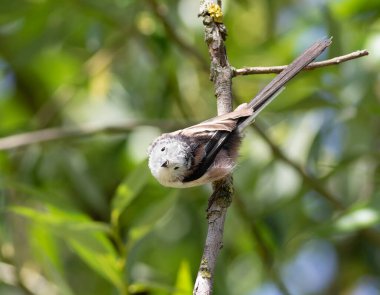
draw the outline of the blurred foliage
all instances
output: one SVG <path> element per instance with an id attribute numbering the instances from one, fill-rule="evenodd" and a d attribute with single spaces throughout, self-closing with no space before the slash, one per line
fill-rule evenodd
<path id="1" fill-rule="evenodd" d="M 130 122 L 143 122 L 127 132 L 111 133 L 105 132 L 73 139 L 64 139 L 0 152 L 0 294 L 190 294 L 201 258 L 207 225 L 204 212 L 210 192 L 209 186 L 181 190 L 164 188 L 152 179 L 145 161 L 147 147 L 153 138 L 163 131 L 164 122 L 192 122 L 216 115 L 213 88 L 200 58 L 179 44 L 155 12 L 150 0 L 75 0 L 63 1 L 41 0 L 0 0 L 0 137 L 52 127 L 80 128 L 90 122 L 103 127 Z M 324 59 L 368 47 L 371 56 L 335 66 L 301 74 L 261 116 L 258 123 L 287 158 L 303 168 L 303 174 L 271 152 L 270 145 L 256 131 L 247 131 L 235 175 L 236 197 L 229 211 L 225 227 L 224 245 L 217 266 L 214 294 L 380 294 L 380 288 L 380 151 L 380 2 L 352 0 L 241 1 L 224 1 L 224 18 L 229 34 L 226 46 L 233 67 L 286 64 L 314 41 L 324 36 L 334 36 L 334 42 Z M 207 61 L 201 20 L 197 18 L 199 1 L 159 1 L 161 10 L 177 34 Z M 272 78 L 267 75 L 234 78 L 237 103 L 250 98 Z M 322 188 L 338 201 L 342 208 L 335 207 L 316 186 Z"/>

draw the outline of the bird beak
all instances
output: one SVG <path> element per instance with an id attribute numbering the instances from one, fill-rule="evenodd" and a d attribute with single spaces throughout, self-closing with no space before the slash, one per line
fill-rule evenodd
<path id="1" fill-rule="evenodd" d="M 168 168 L 169 162 L 167 159 L 161 166 L 162 167 Z"/>

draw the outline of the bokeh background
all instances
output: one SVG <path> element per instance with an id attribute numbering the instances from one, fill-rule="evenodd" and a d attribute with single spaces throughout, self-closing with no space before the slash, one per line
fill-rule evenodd
<path id="1" fill-rule="evenodd" d="M 151 176 L 146 164 L 146 151 L 150 142 L 159 134 L 216 115 L 213 86 L 209 79 L 207 49 L 203 41 L 202 20 L 197 18 L 199 1 L 149 0 L 0 0 L 0 149 L 0 294 L 65 294 L 190 294 L 201 258 L 207 226 L 205 210 L 212 189 L 208 186 L 181 190 L 161 187 Z M 274 103 L 262 113 L 257 123 L 263 134 L 253 129 L 248 129 L 234 177 L 236 193 L 225 224 L 224 244 L 217 266 L 214 294 L 248 295 L 323 294 L 380 295 L 380 230 L 379 225 L 380 189 L 380 2 L 376 0 L 256 0 L 222 1 L 229 36 L 226 44 L 231 64 L 235 67 L 287 64 L 313 42 L 325 36 L 333 36 L 334 43 L 322 57 L 328 58 L 366 48 L 371 52 L 369 56 L 339 65 L 303 73 L 294 80 Z M 234 78 L 236 104 L 251 99 L 274 75 L 254 75 Z M 54 140 L 39 142 L 48 135 Z M 49 133 L 32 133 L 47 128 Z M 25 134 L 17 138 L 8 136 Z"/>

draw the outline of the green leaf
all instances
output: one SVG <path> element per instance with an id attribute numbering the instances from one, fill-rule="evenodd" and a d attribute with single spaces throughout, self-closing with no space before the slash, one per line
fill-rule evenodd
<path id="1" fill-rule="evenodd" d="M 64 276 L 65 272 L 63 267 L 64 261 L 63 262 L 64 257 L 60 253 L 60 245 L 55 236 L 49 231 L 47 231 L 45 227 L 39 223 L 34 223 L 29 230 L 31 239 L 30 240 L 34 253 L 43 267 L 48 278 L 58 286 L 61 295 L 72 295 L 74 294 Z"/>
<path id="2" fill-rule="evenodd" d="M 133 283 L 128 286 L 128 291 L 132 294 L 138 294 L 142 293 L 142 294 L 151 292 L 153 294 L 168 294 L 174 292 L 175 292 L 175 290 L 172 286 L 165 284 L 157 282 L 149 281 L 145 281 L 143 282 L 137 282 Z"/>
<path id="3" fill-rule="evenodd" d="M 65 211 L 60 210 L 52 206 L 45 206 L 45 211 L 38 210 L 27 207 L 15 206 L 10 208 L 10 210 L 18 214 L 29 218 L 37 222 L 41 222 L 47 225 L 57 227 L 61 227 L 66 230 L 80 232 L 100 232 L 109 233 L 110 231 L 109 227 L 106 223 L 92 221 L 85 215 L 81 213 L 77 213 Z"/>
<path id="4" fill-rule="evenodd" d="M 190 267 L 188 261 L 184 260 L 183 260 L 180 265 L 177 275 L 176 286 L 176 291 L 172 294 L 175 295 L 190 295 L 192 294 L 193 282 L 192 280 Z"/>
<path id="5" fill-rule="evenodd" d="M 112 209 L 111 218 L 113 224 L 117 224 L 118 219 L 123 212 L 129 205 L 138 195 L 146 183 L 149 175 L 146 161 L 143 161 L 139 166 L 134 169 L 118 187 L 115 195 L 112 202 Z"/>
<path id="6" fill-rule="evenodd" d="M 110 241 L 105 235 L 110 233 L 108 225 L 98 222 L 91 221 L 86 215 L 79 213 L 64 212 L 51 206 L 46 206 L 44 210 L 39 210 L 23 207 L 13 207 L 11 210 L 16 213 L 24 216 L 40 224 L 53 234 L 59 237 L 67 243 L 81 259 L 91 267 L 95 271 L 113 284 L 120 290 L 124 288 L 123 275 L 123 263 L 117 255 L 113 246 Z"/>
<path id="7" fill-rule="evenodd" d="M 336 221 L 335 226 L 339 231 L 348 232 L 355 231 L 361 229 L 367 228 L 376 224 L 380 221 L 379 213 L 373 209 L 369 208 L 361 208 L 354 211 L 349 212 L 349 213 L 342 216 Z"/>
<path id="8" fill-rule="evenodd" d="M 145 225 L 138 226 L 131 228 L 131 229 L 128 234 L 128 243 L 129 247 L 133 247 L 134 244 L 141 239 L 151 231 L 153 230 L 154 224 L 149 224 Z"/>
<path id="9" fill-rule="evenodd" d="M 94 270 L 100 275 L 117 287 L 121 291 L 124 287 L 122 271 L 123 265 L 113 253 L 109 253 L 104 251 L 95 251 L 88 248 L 86 244 L 74 239 L 70 239 L 69 243 L 82 260 L 85 262 Z"/>

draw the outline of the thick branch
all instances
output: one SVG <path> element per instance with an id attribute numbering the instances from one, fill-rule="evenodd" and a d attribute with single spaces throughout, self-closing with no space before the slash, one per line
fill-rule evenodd
<path id="1" fill-rule="evenodd" d="M 193 292 L 194 295 L 208 295 L 212 294 L 213 286 L 213 280 L 217 257 L 222 246 L 224 227 L 227 209 L 230 205 L 232 200 L 233 190 L 232 177 L 228 176 L 213 183 L 213 188 L 214 192 L 210 198 L 208 212 L 208 230 L 203 254 Z M 206 11 L 201 11 L 200 15 L 204 16 L 203 21 L 205 29 L 205 39 L 208 49 L 211 62 L 210 67 L 210 80 L 214 83 L 218 115 L 221 115 L 232 111 L 232 68 L 229 63 L 224 42 L 227 35 L 224 24 L 214 21 L 213 17 Z M 212 3 L 212 1 L 205 1 L 205 4 L 201 2 L 201 9 L 207 9 Z M 220 10 L 220 5 L 213 7 Z"/>
<path id="2" fill-rule="evenodd" d="M 354 59 L 369 55 L 368 50 L 360 50 L 344 55 L 340 56 L 330 59 L 318 62 L 314 62 L 305 67 L 303 70 L 312 70 L 318 68 L 335 65 Z M 258 74 L 262 74 L 279 73 L 287 67 L 287 65 L 282 66 L 262 67 L 247 67 L 239 69 L 233 69 L 233 76 L 249 75 Z"/>
<path id="3" fill-rule="evenodd" d="M 214 194 L 210 197 L 213 201 L 208 211 L 208 228 L 204 251 L 193 292 L 194 295 L 208 295 L 212 294 L 214 273 L 217 260 L 220 250 L 223 246 L 223 240 L 224 224 L 227 210 L 231 203 L 233 191 L 232 177 L 226 177 L 226 178 L 213 183 Z"/>

